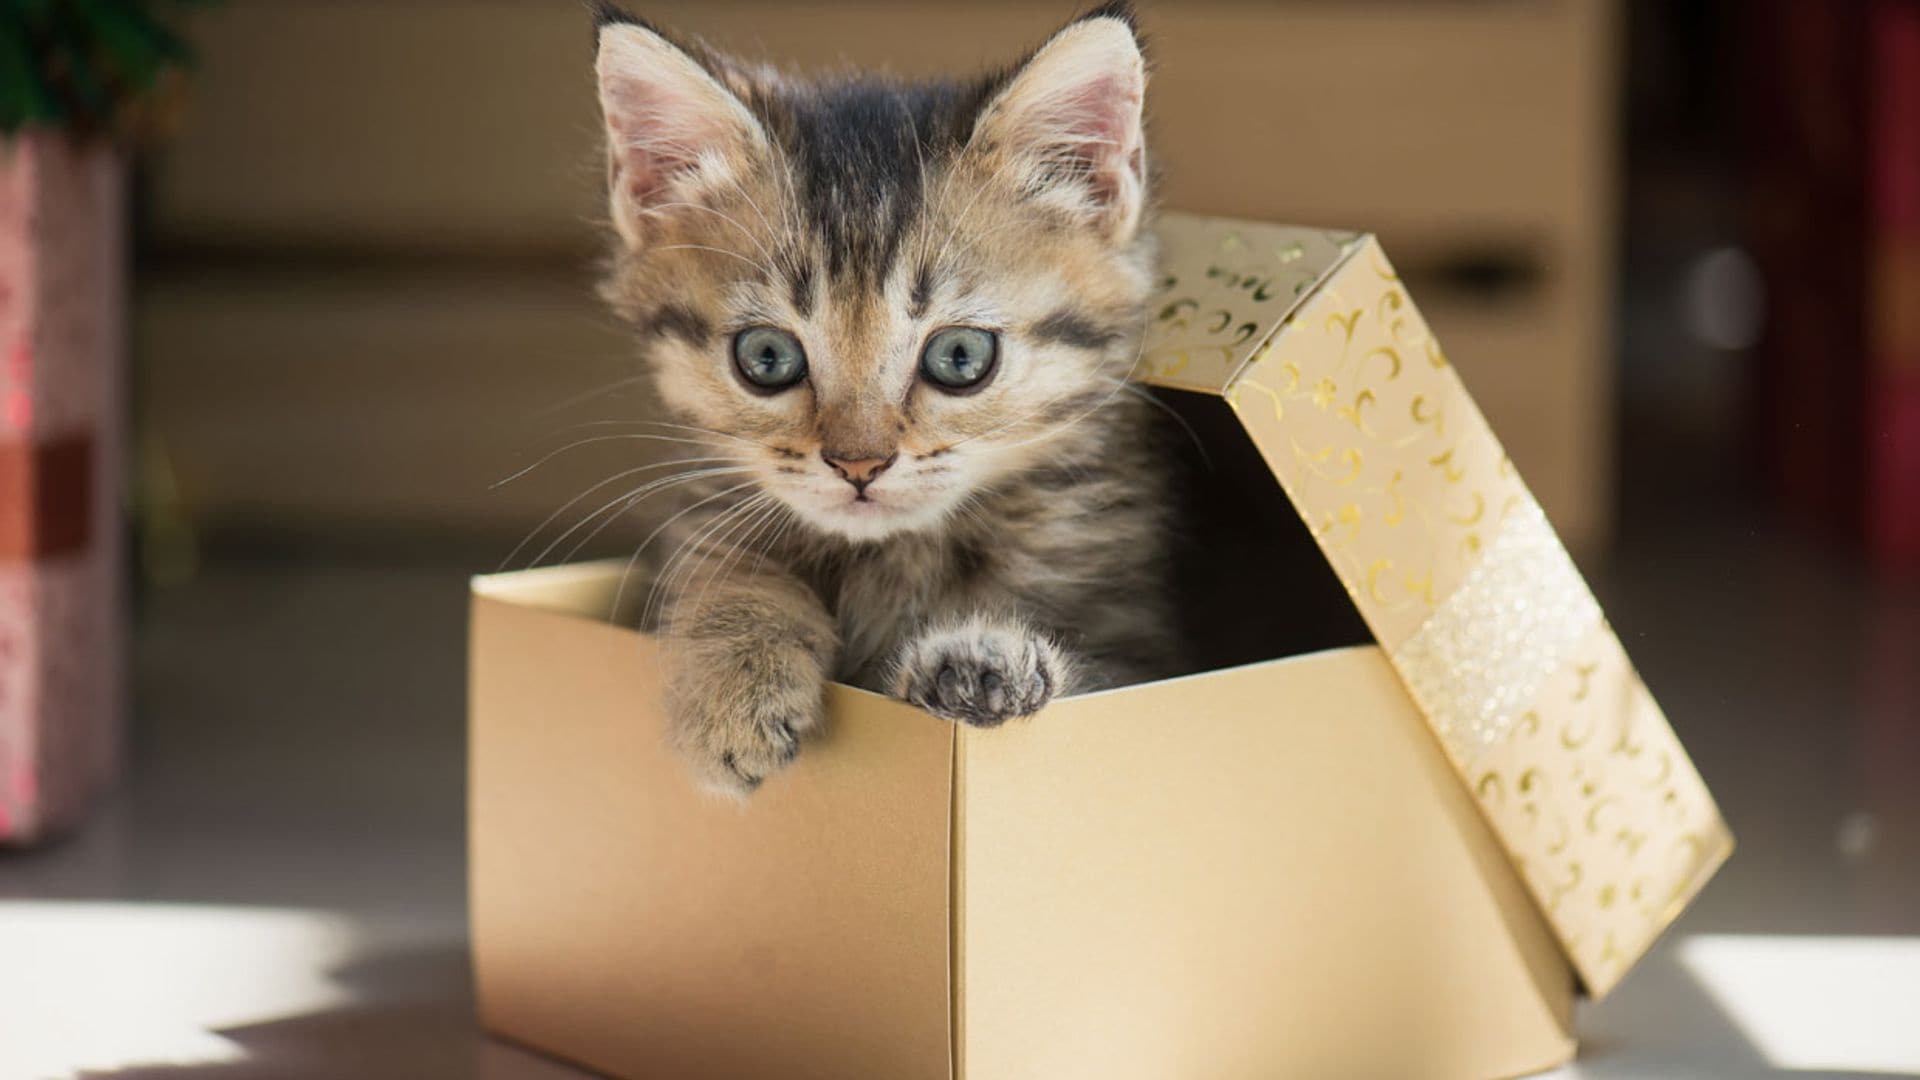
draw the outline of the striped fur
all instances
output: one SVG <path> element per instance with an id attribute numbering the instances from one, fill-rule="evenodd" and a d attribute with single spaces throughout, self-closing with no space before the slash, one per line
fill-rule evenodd
<path id="1" fill-rule="evenodd" d="M 956 721 L 988 726 L 1034 712 L 1055 695 L 1154 676 L 1173 662 L 1164 584 L 1169 497 L 1146 404 L 1126 381 L 1138 357 L 1152 270 L 1140 110 L 1145 74 L 1131 19 L 1122 8 L 1104 8 L 1074 21 L 1018 66 L 972 79 L 910 82 L 861 75 L 809 81 L 739 63 L 603 8 L 597 68 L 608 132 L 611 211 L 617 239 L 602 292 L 634 326 L 664 407 L 727 469 L 682 490 L 681 512 L 666 526 L 651 613 L 668 643 L 668 706 L 674 737 L 704 783 L 743 794 L 794 756 L 820 717 L 824 681 L 832 677 L 891 692 Z M 948 393 L 919 376 L 920 349 L 933 331 L 957 324 L 998 333 L 999 367 L 974 392 Z M 731 361 L 734 334 L 758 325 L 792 332 L 807 352 L 806 381 L 772 394 L 747 385 Z M 834 461 L 882 467 L 869 485 L 853 485 Z"/>

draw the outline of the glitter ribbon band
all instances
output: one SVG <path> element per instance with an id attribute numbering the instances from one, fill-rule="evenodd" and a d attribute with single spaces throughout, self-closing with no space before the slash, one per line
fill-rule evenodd
<path id="1" fill-rule="evenodd" d="M 1440 736 L 1460 762 L 1470 766 L 1489 748 L 1506 739 L 1552 675 L 1563 667 L 1602 620 L 1601 610 L 1537 504 L 1530 501 L 1513 509 L 1476 566 L 1393 655 L 1393 661 Z"/>

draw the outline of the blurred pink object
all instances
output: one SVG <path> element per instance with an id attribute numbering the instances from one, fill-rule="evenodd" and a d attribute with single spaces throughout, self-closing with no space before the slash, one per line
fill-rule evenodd
<path id="1" fill-rule="evenodd" d="M 124 611 L 120 597 L 120 504 L 122 485 L 123 168 L 110 144 L 76 142 L 57 132 L 31 132 L 0 143 L 0 844 L 28 844 L 71 827 L 113 776 L 119 756 L 123 712 Z"/>

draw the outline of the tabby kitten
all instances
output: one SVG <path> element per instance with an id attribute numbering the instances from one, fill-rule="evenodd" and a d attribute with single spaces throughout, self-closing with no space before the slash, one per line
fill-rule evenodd
<path id="1" fill-rule="evenodd" d="M 1034 713 L 1056 696 L 1159 675 L 1172 654 L 1163 586 L 1168 498 L 1146 403 L 1125 381 L 1138 359 L 1152 272 L 1142 118 L 1145 67 L 1129 11 L 1112 5 L 1073 21 L 1014 69 L 974 79 L 916 82 L 866 75 L 803 80 L 680 42 L 613 8 L 599 9 L 597 76 L 609 150 L 611 218 L 618 239 L 603 293 L 638 330 L 659 397 L 713 469 L 662 538 L 673 555 L 656 577 L 672 738 L 707 787 L 744 795 L 792 758 L 822 717 L 824 684 L 832 677 L 891 694 L 947 719 L 987 727 Z"/>

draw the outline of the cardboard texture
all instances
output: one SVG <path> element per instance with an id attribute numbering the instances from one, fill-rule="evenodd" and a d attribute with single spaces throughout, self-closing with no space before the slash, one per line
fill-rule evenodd
<path id="1" fill-rule="evenodd" d="M 1349 648 L 1062 701 L 1031 723 L 983 733 L 956 728 L 871 693 L 835 688 L 828 734 L 744 807 L 698 795 L 660 737 L 654 642 L 602 621 L 624 567 L 614 562 L 505 575 L 480 581 L 473 608 L 472 925 L 481 1019 L 491 1031 L 620 1077 L 1148 1078 L 1261 1076 L 1502 1077 L 1534 1072 L 1571 1058 L 1573 977 L 1536 911 L 1377 648 Z"/>
<path id="2" fill-rule="evenodd" d="M 1165 280 L 1137 377 L 1169 389 L 1223 398 L 1252 443 L 1240 490 L 1278 481 L 1377 641 L 1057 701 L 1032 721 L 985 733 L 947 726 L 897 702 L 835 686 L 825 736 L 743 807 L 700 797 L 663 744 L 655 643 L 605 620 L 624 566 L 591 564 L 475 579 L 472 651 L 472 927 L 481 1015 L 491 1030 L 620 1076 L 1171 1077 L 1295 1076 L 1505 1077 L 1546 1069 L 1571 1057 L 1575 989 L 1604 994 L 1707 879 L 1732 844 L 1712 802 L 1566 555 L 1369 236 L 1166 215 L 1161 224 Z"/>
<path id="3" fill-rule="evenodd" d="M 749 808 L 718 802 L 696 791 L 663 743 L 653 642 L 601 622 L 621 575 L 617 565 L 535 573 L 474 602 L 471 824 L 475 966 L 482 1018 L 491 1029 L 620 1076 L 944 1077 L 948 1059 L 948 828 L 953 734 L 948 726 L 912 709 L 845 688 L 834 690 L 833 729 L 799 783 L 769 785 Z M 559 605 L 558 613 L 520 605 Z"/>

